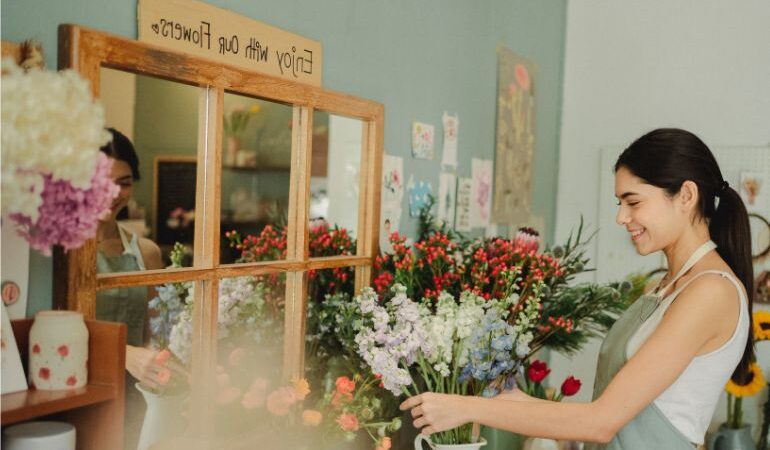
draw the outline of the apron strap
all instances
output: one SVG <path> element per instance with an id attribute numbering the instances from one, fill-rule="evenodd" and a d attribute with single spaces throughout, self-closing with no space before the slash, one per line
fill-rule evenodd
<path id="1" fill-rule="evenodd" d="M 700 246 L 688 259 L 673 279 L 664 287 L 656 291 L 656 294 L 661 295 L 696 264 L 699 260 L 709 252 L 718 246 L 713 241 L 709 240 Z"/>

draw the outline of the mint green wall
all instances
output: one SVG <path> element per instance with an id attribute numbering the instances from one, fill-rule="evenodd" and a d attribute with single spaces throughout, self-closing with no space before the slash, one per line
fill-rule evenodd
<path id="1" fill-rule="evenodd" d="M 566 9 L 566 0 L 387 0 L 209 0 L 211 4 L 254 18 L 321 42 L 324 50 L 323 87 L 375 100 L 385 104 L 385 153 L 404 156 L 405 175 L 427 180 L 438 188 L 439 161 L 413 160 L 410 154 L 410 127 L 413 120 L 433 123 L 439 131 L 442 112 L 459 113 L 459 176 L 470 176 L 470 157 L 493 158 L 495 122 L 496 46 L 501 44 L 536 62 L 539 67 L 539 89 L 537 101 L 537 147 L 535 155 L 533 212 L 546 218 L 548 239 L 553 235 L 556 192 Z M 48 67 L 56 66 L 56 31 L 58 23 L 75 23 L 131 38 L 136 38 L 136 2 L 131 0 L 1 0 L 2 39 L 17 41 L 32 37 L 43 41 Z M 50 305 L 52 275 L 50 261 L 33 252 L 31 259 L 30 312 Z M 416 222 L 407 218 L 407 200 L 405 196 L 402 230 L 414 236 Z"/>

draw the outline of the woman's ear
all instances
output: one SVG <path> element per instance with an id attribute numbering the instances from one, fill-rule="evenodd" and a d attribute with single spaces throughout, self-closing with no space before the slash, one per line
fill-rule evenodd
<path id="1" fill-rule="evenodd" d="M 690 211 L 697 206 L 699 198 L 699 192 L 697 184 L 690 180 L 686 180 L 682 185 L 679 194 L 679 203 L 685 210 Z"/>

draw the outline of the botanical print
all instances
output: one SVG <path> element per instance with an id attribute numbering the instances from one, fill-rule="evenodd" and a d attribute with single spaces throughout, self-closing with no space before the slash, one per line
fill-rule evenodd
<path id="1" fill-rule="evenodd" d="M 461 178 L 458 180 L 457 195 L 457 201 L 456 212 L 455 229 L 460 232 L 467 232 L 471 231 L 471 200 L 473 181 L 471 178 Z"/>
<path id="2" fill-rule="evenodd" d="M 394 232 L 398 232 L 402 213 L 402 204 L 404 192 L 403 163 L 403 158 L 389 155 L 383 156 L 381 203 L 380 226 L 380 233 L 379 246 L 382 251 L 392 251 L 388 237 Z"/>
<path id="3" fill-rule="evenodd" d="M 519 56 L 507 49 L 501 48 L 498 53 L 497 122 L 495 172 L 495 190 L 493 210 L 493 218 L 496 223 L 512 224 L 525 222 L 529 219 L 531 197 L 532 163 L 535 144 L 535 94 L 534 63 Z"/>
<path id="4" fill-rule="evenodd" d="M 458 137 L 459 119 L 458 115 L 452 116 L 445 112 L 443 113 L 442 119 L 444 130 L 444 136 L 442 158 L 442 165 L 446 166 L 457 167 L 457 147 Z"/>
<path id="5" fill-rule="evenodd" d="M 434 152 L 434 126 L 432 125 L 415 121 L 412 125 L 412 153 L 415 158 L 432 160 Z"/>
<path id="6" fill-rule="evenodd" d="M 428 203 L 430 195 L 432 195 L 432 188 L 429 182 L 421 181 L 415 183 L 413 179 L 410 179 L 409 188 L 410 216 L 413 217 L 417 217 L 421 209 Z"/>
<path id="7" fill-rule="evenodd" d="M 472 177 L 473 183 L 471 207 L 472 227 L 486 227 L 490 222 L 490 210 L 492 198 L 492 160 L 472 159 Z"/>
<path id="8" fill-rule="evenodd" d="M 438 206 L 437 218 L 441 220 L 451 228 L 454 226 L 456 198 L 456 178 L 453 174 L 445 173 L 441 173 L 439 181 Z"/>
<path id="9" fill-rule="evenodd" d="M 749 212 L 756 212 L 761 209 L 762 209 L 765 204 L 764 186 L 765 182 L 763 175 L 759 173 L 749 172 L 742 172 L 740 178 L 740 185 L 738 189 L 746 207 Z"/>

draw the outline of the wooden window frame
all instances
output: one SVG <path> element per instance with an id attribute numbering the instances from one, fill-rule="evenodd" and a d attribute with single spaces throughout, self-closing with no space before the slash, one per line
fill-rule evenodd
<path id="1" fill-rule="evenodd" d="M 118 274 L 96 274 L 96 239 L 91 239 L 80 248 L 65 253 L 58 248 L 54 255 L 54 303 L 56 307 L 82 312 L 86 318 L 95 318 L 96 291 L 103 289 L 187 281 L 196 282 L 193 316 L 192 381 L 199 402 L 205 402 L 216 357 L 217 294 L 219 279 L 238 276 L 286 273 L 286 289 L 284 352 L 284 375 L 299 376 L 303 372 L 308 270 L 355 266 L 355 292 L 370 284 L 371 270 L 378 247 L 380 200 L 380 177 L 383 151 L 384 109 L 382 104 L 317 87 L 268 76 L 75 25 L 59 25 L 59 45 L 58 64 L 60 69 L 74 69 L 90 82 L 94 97 L 100 97 L 100 69 L 104 67 L 191 85 L 199 88 L 196 212 L 193 267 Z M 287 230 L 287 260 L 230 265 L 219 265 L 221 172 L 223 101 L 225 92 L 238 94 L 291 105 L 293 110 L 290 183 Z M 308 250 L 308 204 L 310 196 L 310 166 L 312 151 L 312 118 L 315 110 L 362 120 L 363 125 L 356 255 L 318 258 L 310 258 Z M 193 400 L 193 411 L 207 410 L 206 405 Z M 202 416 L 196 422 L 206 428 L 206 419 Z"/>

